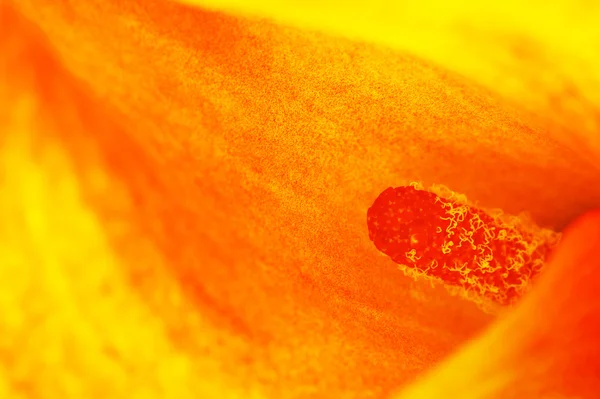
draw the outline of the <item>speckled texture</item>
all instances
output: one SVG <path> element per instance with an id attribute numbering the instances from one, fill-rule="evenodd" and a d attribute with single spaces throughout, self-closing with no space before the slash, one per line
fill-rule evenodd
<path id="1" fill-rule="evenodd" d="M 411 275 L 429 277 L 448 286 L 459 289 L 460 294 L 477 302 L 490 301 L 503 306 L 514 304 L 530 289 L 530 285 L 542 270 L 544 264 L 559 240 L 560 235 L 528 224 L 516 217 L 503 221 L 497 211 L 489 214 L 465 201 L 456 201 L 460 194 L 450 192 L 450 196 L 444 197 L 420 187 L 410 185 L 386 189 L 379 195 L 367 212 L 367 224 L 370 238 L 378 249 L 389 257 Z"/>
<path id="2" fill-rule="evenodd" d="M 473 304 L 399 274 L 395 264 L 374 249 L 365 226 L 365 212 L 382 190 L 402 179 L 442 183 L 478 202 L 514 214 L 528 209 L 538 224 L 559 229 L 600 200 L 599 172 L 578 153 L 555 142 L 546 129 L 552 119 L 537 124 L 516 102 L 506 101 L 467 76 L 452 73 L 444 66 L 374 44 L 279 25 L 268 21 L 185 7 L 168 1 L 89 1 L 19 0 L 13 10 L 2 3 L 1 69 L 2 122 L 0 213 L 0 293 L 0 397 L 18 393 L 28 398 L 332 398 L 380 398 L 407 384 L 485 329 L 493 320 Z"/>

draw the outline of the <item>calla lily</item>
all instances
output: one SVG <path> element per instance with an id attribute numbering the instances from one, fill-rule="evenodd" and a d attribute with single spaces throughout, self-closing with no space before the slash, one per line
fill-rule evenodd
<path id="1" fill-rule="evenodd" d="M 299 398 L 310 397 L 439 398 L 596 398 L 600 389 L 600 300 L 597 294 L 600 278 L 600 214 L 594 210 L 600 203 L 599 53 L 593 49 L 600 37 L 595 6 L 564 1 L 526 6 L 513 1 L 491 6 L 463 0 L 450 6 L 438 1 L 412 4 L 314 2 L 212 1 L 193 3 L 115 1 L 80 3 L 25 0 L 0 5 L 1 130 L 0 327 L 0 397 L 87 398 Z M 368 238 L 365 212 L 380 192 L 405 180 L 444 184 L 485 206 L 516 214 L 525 210 L 541 226 L 565 232 L 538 283 L 515 307 L 492 316 L 440 286 L 404 276 L 387 257 L 380 256 Z"/>

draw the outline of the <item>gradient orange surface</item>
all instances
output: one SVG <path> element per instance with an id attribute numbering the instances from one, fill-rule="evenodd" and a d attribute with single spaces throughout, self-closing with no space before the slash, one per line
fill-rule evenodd
<path id="1" fill-rule="evenodd" d="M 514 213 L 527 209 L 539 225 L 559 230 L 600 203 L 600 175 L 589 129 L 570 137 L 563 124 L 553 132 L 556 121 L 545 109 L 526 106 L 474 78 L 400 50 L 332 35 L 238 14 L 197 9 L 165 1 L 116 1 L 98 2 L 21 1 L 0 5 L 0 105 L 0 398 L 271 398 L 392 397 L 405 388 L 404 397 L 425 398 L 448 393 L 457 398 L 570 397 L 594 398 L 599 367 L 597 342 L 599 313 L 595 293 L 599 223 L 595 212 L 568 227 L 562 248 L 548 265 L 549 273 L 516 309 L 496 319 L 440 288 L 405 277 L 372 247 L 364 221 L 368 206 L 384 188 L 406 179 L 447 185 L 485 205 Z M 598 116 L 592 101 L 585 118 Z M 564 145 L 574 136 L 579 146 Z"/>

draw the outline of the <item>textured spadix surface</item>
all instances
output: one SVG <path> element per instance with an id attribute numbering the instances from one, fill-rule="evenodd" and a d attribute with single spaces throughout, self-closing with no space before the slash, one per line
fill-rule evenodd
<path id="1" fill-rule="evenodd" d="M 405 274 L 442 284 L 452 292 L 474 301 L 487 311 L 493 312 L 495 307 L 515 304 L 532 286 L 532 282 L 537 279 L 551 253 L 560 239 L 560 234 L 537 226 L 524 214 L 519 216 L 507 215 L 496 209 L 483 209 L 468 201 L 466 197 L 443 186 L 435 185 L 428 189 L 413 181 L 409 186 L 391 187 L 382 192 L 367 211 L 367 225 L 369 237 L 377 249 L 391 258 Z"/>

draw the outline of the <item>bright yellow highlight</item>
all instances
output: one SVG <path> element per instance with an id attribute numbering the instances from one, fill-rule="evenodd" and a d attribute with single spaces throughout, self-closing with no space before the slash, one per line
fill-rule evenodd
<path id="1" fill-rule="evenodd" d="M 42 142 L 34 137 L 44 116 L 40 111 L 40 99 L 28 94 L 13 98 L 11 110 L 0 129 L 11 134 L 4 137 L 0 158 L 3 192 L 12 194 L 0 196 L 0 278 L 2 285 L 0 296 L 0 351 L 3 355 L 0 364 L 0 393 L 2 398 L 12 398 L 11 389 L 29 383 L 33 370 L 37 373 L 36 382 L 21 392 L 32 398 L 94 398 L 157 397 L 178 399 L 204 397 L 242 397 L 224 393 L 224 387 L 215 385 L 221 378 L 208 385 L 197 385 L 192 393 L 188 388 L 196 373 L 216 373 L 216 365 L 199 367 L 169 341 L 162 321 L 134 291 L 123 264 L 106 240 L 105 228 L 81 195 L 77 173 L 64 150 L 55 139 L 48 137 Z M 101 190 L 108 178 L 103 170 L 99 170 L 93 175 L 97 180 L 92 184 Z M 179 291 L 164 278 L 154 294 L 168 288 L 171 298 Z M 5 353 L 12 353 L 8 362 Z M 123 195 L 113 191 L 112 196 Z"/>

